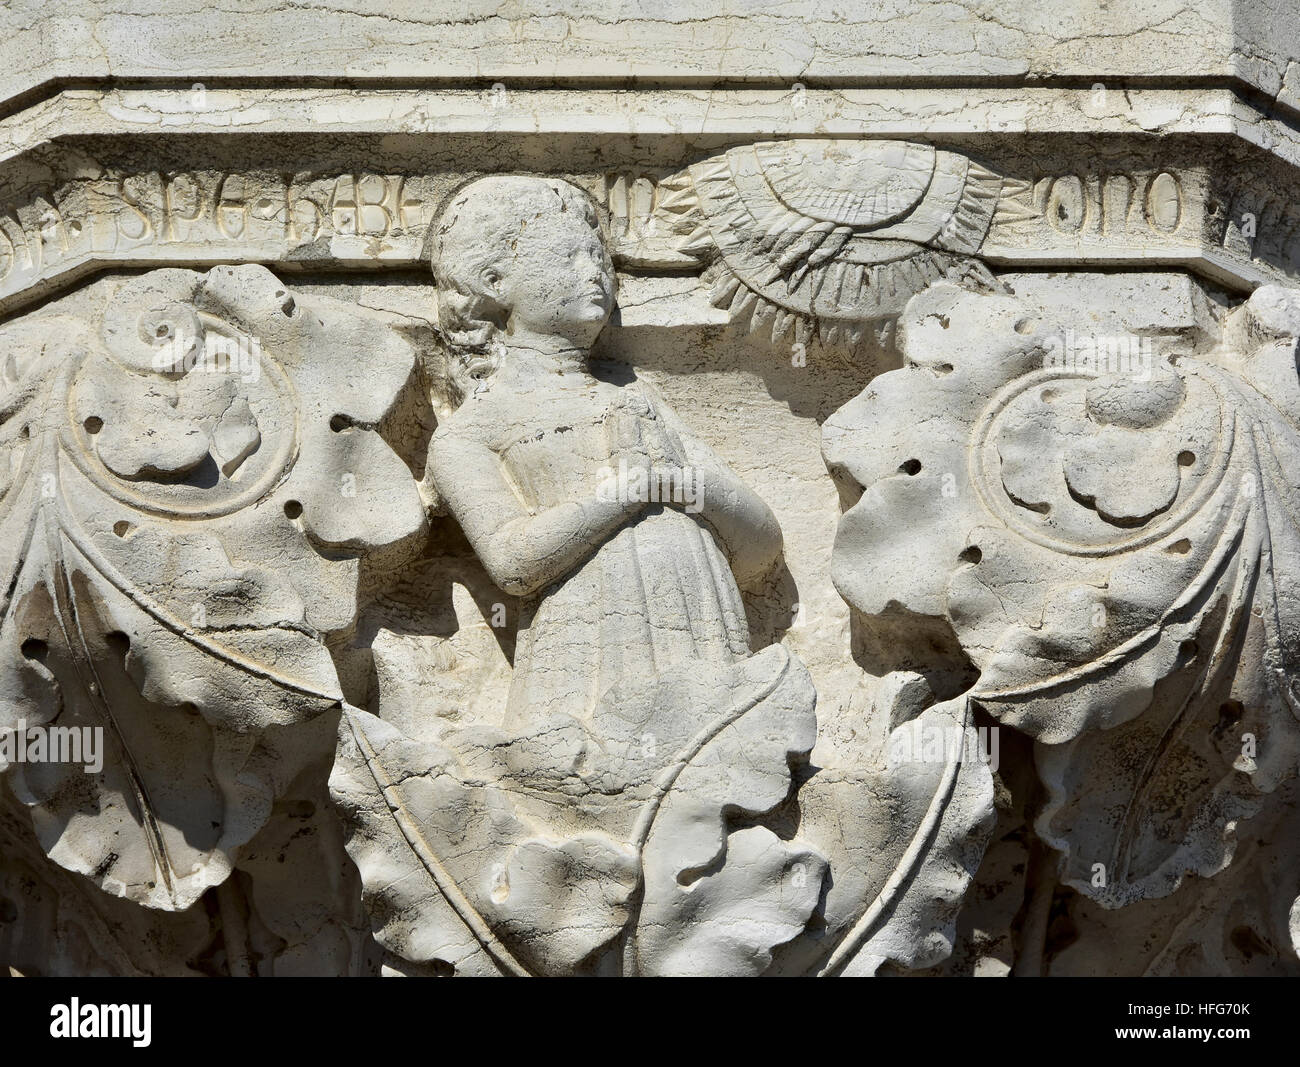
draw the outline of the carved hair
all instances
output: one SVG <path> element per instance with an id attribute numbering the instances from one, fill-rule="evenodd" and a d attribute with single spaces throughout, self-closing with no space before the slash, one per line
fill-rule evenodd
<path id="1" fill-rule="evenodd" d="M 452 194 L 432 227 L 426 247 L 437 287 L 440 331 L 453 357 L 452 382 L 463 390 L 473 387 L 466 379 L 481 379 L 496 369 L 491 344 L 504 329 L 511 309 L 501 305 L 482 279 L 486 271 L 513 258 L 513 250 L 528 222 L 555 211 L 575 211 L 595 229 L 600 223 L 591 197 L 564 180 L 525 176 L 491 176 L 473 181 Z"/>

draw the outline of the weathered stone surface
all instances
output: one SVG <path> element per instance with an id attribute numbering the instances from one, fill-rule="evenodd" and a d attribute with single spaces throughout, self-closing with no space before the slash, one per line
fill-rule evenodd
<path id="1" fill-rule="evenodd" d="M 695 6 L 688 17 L 660 4 L 245 6 L 55 3 L 0 7 L 0 340 L 0 962 L 22 974 L 439 975 L 1296 974 L 1299 545 L 1300 158 L 1292 12 L 1251 0 L 1037 12 L 1011 3 Z"/>
<path id="2" fill-rule="evenodd" d="M 702 0 L 686 8 L 640 0 L 616 3 L 471 0 L 427 7 L 357 0 L 301 6 L 258 0 L 241 6 L 239 32 L 232 32 L 231 15 L 173 0 L 150 4 L 29 0 L 8 5 L 6 35 L 15 39 L 15 63 L 4 79 L 6 98 L 54 81 L 108 77 L 134 79 L 302 78 L 351 80 L 364 84 L 404 79 L 556 81 L 569 80 L 751 82 L 971 79 L 981 80 L 1221 78 L 1288 102 L 1294 97 L 1293 45 L 1297 16 L 1283 5 L 1240 0 L 1157 0 L 1140 7 L 1103 4 L 1036 9 L 1010 0 L 982 0 L 873 3 L 851 0 L 828 10 L 805 0 L 759 0 L 740 6 L 716 0 Z"/>

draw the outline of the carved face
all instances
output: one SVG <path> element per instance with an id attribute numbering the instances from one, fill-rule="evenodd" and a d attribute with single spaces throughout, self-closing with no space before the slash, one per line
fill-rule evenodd
<path id="1" fill-rule="evenodd" d="M 509 310 L 508 332 L 522 331 L 565 338 L 585 347 L 593 343 L 609 316 L 614 303 L 615 279 L 613 265 L 597 230 L 580 215 L 563 209 L 562 202 L 557 201 L 555 210 L 525 222 L 509 258 L 488 269 L 484 280 L 498 292 L 501 304 Z"/>
<path id="2" fill-rule="evenodd" d="M 600 333 L 613 307 L 616 281 L 612 262 L 603 245 L 594 206 L 584 192 L 561 180 L 505 175 L 479 179 L 459 191 L 448 204 L 437 227 L 432 264 L 437 283 L 441 328 L 452 342 L 476 350 L 502 331 L 519 339 L 560 338 L 578 347 L 589 347 Z"/>

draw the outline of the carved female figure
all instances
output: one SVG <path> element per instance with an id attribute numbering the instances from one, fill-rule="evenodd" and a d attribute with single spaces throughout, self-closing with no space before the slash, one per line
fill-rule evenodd
<path id="1" fill-rule="evenodd" d="M 645 678 L 692 659 L 727 665 L 749 654 L 748 631 L 738 587 L 766 575 L 781 549 L 780 530 L 769 508 L 641 382 L 621 386 L 593 375 L 587 359 L 614 306 L 615 274 L 599 234 L 594 206 L 581 191 L 561 181 L 527 177 L 488 177 L 454 195 L 433 236 L 442 328 L 457 353 L 465 387 L 462 405 L 439 427 L 431 447 L 432 475 L 483 564 L 500 588 L 525 599 L 507 722 L 548 712 L 585 717 L 609 688 L 624 677 Z"/>
<path id="2" fill-rule="evenodd" d="M 331 783 L 334 798 L 360 831 L 349 843 L 380 926 L 375 935 L 398 958 L 421 965 L 440 960 L 463 973 L 759 973 L 770 964 L 774 947 L 801 934 L 818 900 L 826 863 L 820 855 L 756 822 L 790 795 L 792 757 L 805 756 L 815 740 L 814 693 L 808 673 L 779 645 L 751 657 L 739 585 L 762 577 L 780 554 L 781 536 L 771 511 L 645 387 L 598 378 L 587 358 L 613 307 L 615 279 L 590 200 L 567 182 L 536 178 L 492 176 L 454 193 L 432 234 L 441 328 L 452 350 L 462 402 L 439 426 L 429 447 L 432 478 L 492 580 L 523 600 L 512 683 L 502 722 L 467 721 L 441 731 L 435 743 L 416 743 L 372 715 L 350 714 Z"/>

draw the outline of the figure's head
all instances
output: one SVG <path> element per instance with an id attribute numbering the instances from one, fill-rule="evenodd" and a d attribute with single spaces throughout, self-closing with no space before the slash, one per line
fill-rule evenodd
<path id="1" fill-rule="evenodd" d="M 498 336 L 527 335 L 561 339 L 583 349 L 595 342 L 613 307 L 615 284 L 613 265 L 601 239 L 595 206 L 585 193 L 563 180 L 516 176 L 494 176 L 477 180 L 454 193 L 435 225 L 431 237 L 431 261 L 438 289 L 440 320 L 444 334 L 460 355 L 485 351 Z"/>

